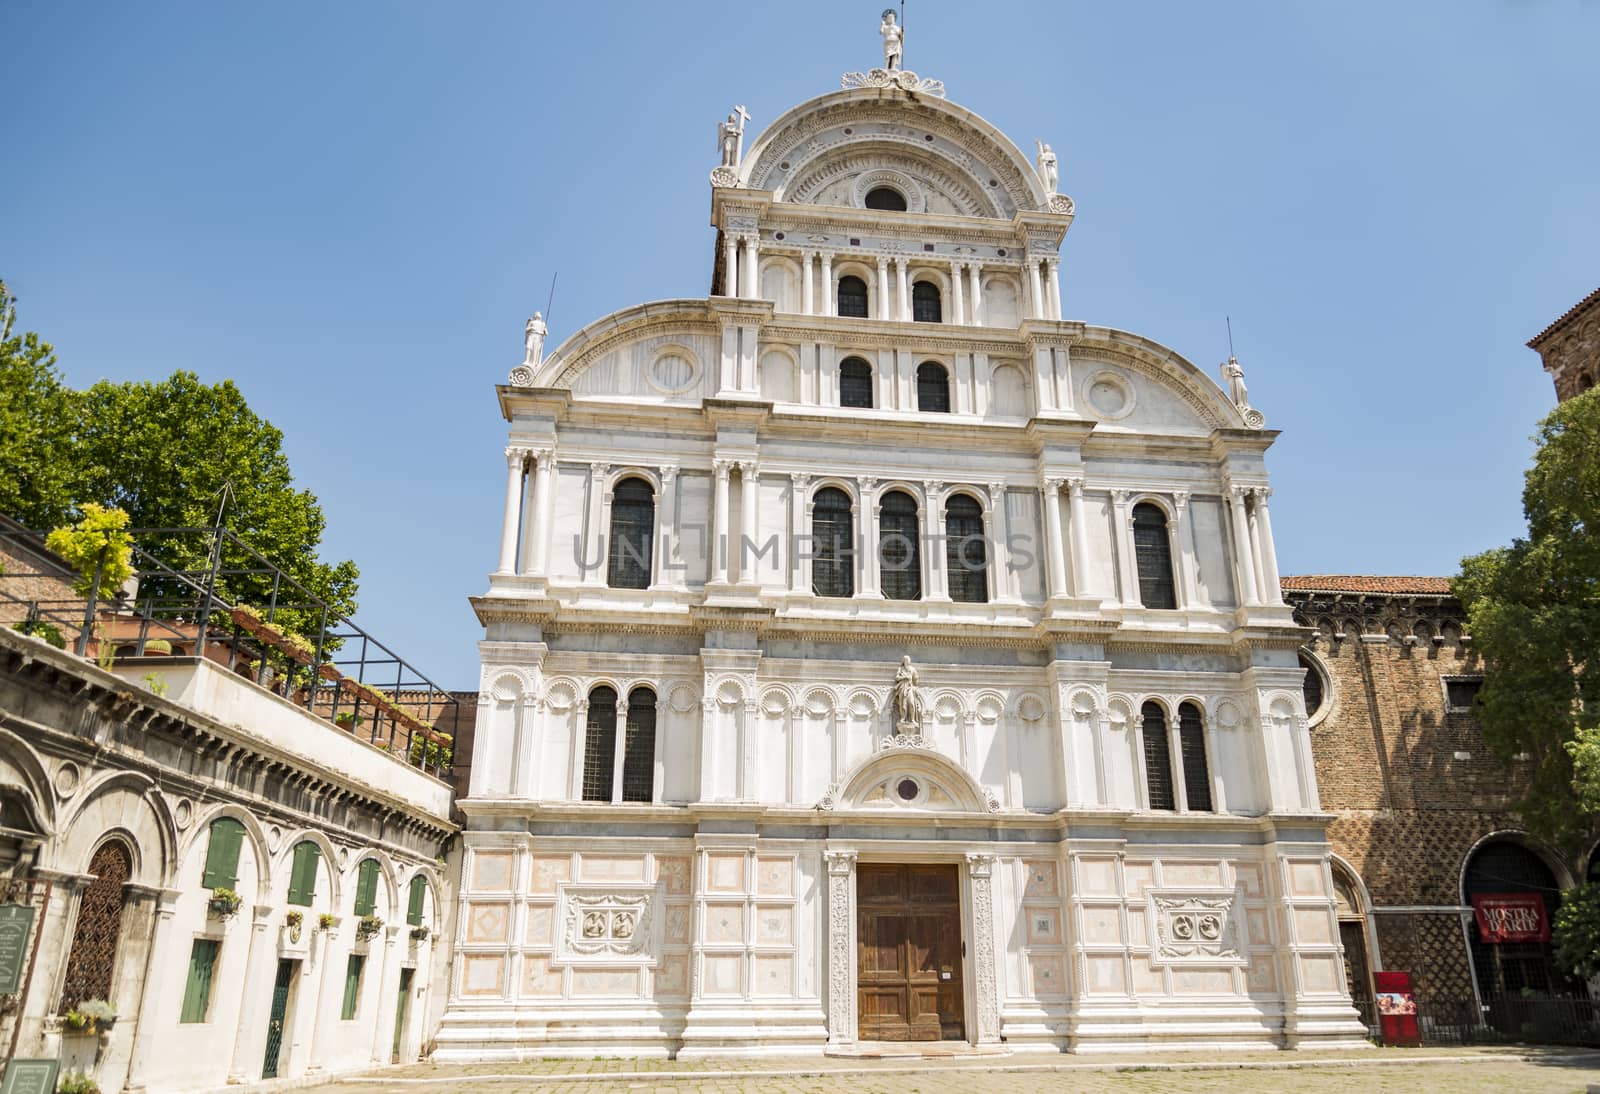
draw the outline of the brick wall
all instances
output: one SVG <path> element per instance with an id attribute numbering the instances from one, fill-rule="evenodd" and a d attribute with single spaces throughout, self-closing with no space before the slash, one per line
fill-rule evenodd
<path id="1" fill-rule="evenodd" d="M 1527 344 L 1540 353 L 1545 370 L 1550 373 L 1559 401 L 1565 401 L 1600 382 L 1600 289 L 1591 294 Z"/>

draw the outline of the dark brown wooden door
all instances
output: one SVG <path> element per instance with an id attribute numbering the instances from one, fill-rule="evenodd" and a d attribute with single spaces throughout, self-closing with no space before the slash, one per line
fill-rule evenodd
<path id="1" fill-rule="evenodd" d="M 964 1037 L 963 1018 L 961 917 L 958 874 L 955 865 L 860 864 L 857 869 L 858 925 L 858 989 L 859 1037 L 864 1040 L 958 1040 Z"/>

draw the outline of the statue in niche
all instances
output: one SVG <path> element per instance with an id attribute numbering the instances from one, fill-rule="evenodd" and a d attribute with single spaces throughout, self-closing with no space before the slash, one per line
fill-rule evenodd
<path id="1" fill-rule="evenodd" d="M 1244 372 L 1236 357 L 1230 355 L 1228 361 L 1220 367 L 1220 373 L 1227 386 L 1231 401 L 1241 409 L 1249 407 L 1248 393 L 1244 377 Z"/>
<path id="2" fill-rule="evenodd" d="M 525 339 L 526 353 L 524 365 L 531 368 L 537 367 L 542 359 L 542 348 L 548 329 L 542 318 L 542 314 L 536 311 L 528 321 L 525 330 Z"/>
<path id="3" fill-rule="evenodd" d="M 920 735 L 924 716 L 924 705 L 918 689 L 919 676 L 908 655 L 903 657 L 896 672 L 892 698 L 895 717 L 895 733 L 900 734 Z"/>
<path id="4" fill-rule="evenodd" d="M 1038 150 L 1036 162 L 1038 174 L 1047 194 L 1052 196 L 1057 193 L 1059 179 L 1057 157 L 1049 144 L 1041 141 L 1036 141 Z"/>
<path id="5" fill-rule="evenodd" d="M 880 27 L 885 57 L 885 70 L 892 71 L 901 68 L 903 48 L 903 29 L 898 25 L 895 11 L 891 8 L 883 11 Z"/>
<path id="6" fill-rule="evenodd" d="M 728 116 L 727 120 L 718 124 L 719 145 L 721 154 L 721 167 L 737 168 L 742 155 L 742 142 L 745 121 L 750 117 L 744 105 L 738 105 Z"/>

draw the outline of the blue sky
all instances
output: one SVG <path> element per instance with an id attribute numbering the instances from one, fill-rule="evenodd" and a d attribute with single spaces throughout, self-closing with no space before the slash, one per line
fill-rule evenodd
<path id="1" fill-rule="evenodd" d="M 551 344 L 604 313 L 645 300 L 706 293 L 712 255 L 707 172 L 715 162 L 715 122 L 737 102 L 750 108 L 752 134 L 796 102 L 837 88 L 840 72 L 877 63 L 880 1 L 779 4 L 64 3 L 0 0 L 7 169 L 0 173 L 0 272 L 20 298 L 21 322 L 54 342 L 69 382 L 160 377 L 179 367 L 239 383 L 256 409 L 281 427 L 297 479 L 320 496 L 329 519 L 324 554 L 360 563 L 364 624 L 446 686 L 473 686 L 479 630 L 465 598 L 483 590 L 497 553 L 504 436 L 492 388 L 520 358 L 522 325 L 559 271 Z M 1529 436 L 1554 394 L 1526 340 L 1600 282 L 1600 145 L 1593 140 L 1600 2 L 1488 3 L 909 3 L 906 62 L 1028 148 L 1049 139 L 1079 213 L 1062 252 L 1067 317 L 1140 331 L 1213 371 L 1226 354 L 1225 313 L 1256 403 L 1283 434 L 1271 454 L 1274 523 L 1284 572 L 1452 573 L 1460 557 L 1517 535 Z"/>

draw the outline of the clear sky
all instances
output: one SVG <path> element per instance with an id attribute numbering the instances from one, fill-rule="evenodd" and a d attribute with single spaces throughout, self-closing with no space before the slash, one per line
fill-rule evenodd
<path id="1" fill-rule="evenodd" d="M 484 590 L 498 544 L 505 436 L 492 389 L 521 358 L 523 325 L 559 271 L 550 346 L 604 313 L 646 300 L 706 294 L 713 250 L 707 173 L 716 161 L 716 120 L 746 103 L 753 134 L 793 104 L 839 87 L 839 73 L 880 63 L 877 19 L 884 2 L 590 4 L 339 2 L 98 4 L 0 0 L 5 168 L 0 174 L 0 274 L 20 297 L 20 321 L 54 342 L 69 382 L 160 377 L 179 367 L 238 382 L 255 408 L 279 426 L 299 482 L 319 494 L 329 519 L 324 554 L 361 565 L 361 621 L 445 686 L 473 687 L 479 630 L 465 598 Z M 1172 347 L 1211 373 L 1226 356 L 1225 313 L 1256 404 L 1283 434 L 1270 456 L 1274 518 L 1284 572 L 1453 573 L 1460 556 L 1508 540 L 1522 529 L 1519 494 L 1533 429 L 1554 394 L 1526 340 L 1600 283 L 1600 144 L 1595 140 L 1600 4 L 1592 0 L 1420 3 L 909 3 L 905 62 L 1030 149 L 1049 139 L 1079 213 L 1062 250 L 1066 316 L 1136 331 Z"/>

